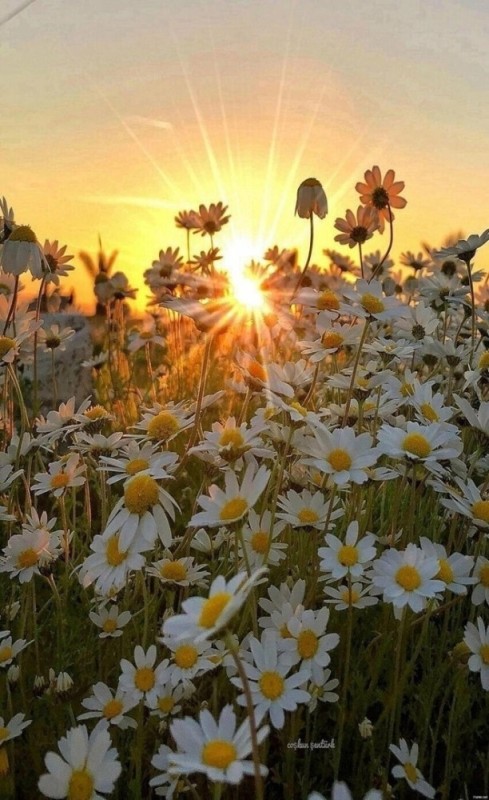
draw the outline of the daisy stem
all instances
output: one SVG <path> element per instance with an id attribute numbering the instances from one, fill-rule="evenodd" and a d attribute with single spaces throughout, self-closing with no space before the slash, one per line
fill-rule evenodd
<path id="1" fill-rule="evenodd" d="M 306 273 L 309 266 L 310 261 L 312 254 L 314 239 L 314 225 L 313 220 L 314 216 L 311 212 L 310 219 L 310 232 L 309 249 L 305 264 L 299 276 L 299 278 L 295 286 L 289 302 L 291 305 L 301 285 Z"/>
<path id="2" fill-rule="evenodd" d="M 391 709 L 389 721 L 386 750 L 388 754 L 387 759 L 386 771 L 388 775 L 390 754 L 389 746 L 393 741 L 394 730 L 397 714 L 397 705 L 400 700 L 397 695 L 399 690 L 400 680 L 401 656 L 403 643 L 406 614 L 406 606 L 402 610 L 402 615 L 399 623 L 395 659 L 395 664 L 393 678 L 392 689 L 389 695 L 391 704 Z"/>
<path id="3" fill-rule="evenodd" d="M 213 337 L 209 335 L 206 342 L 202 364 L 200 378 L 198 394 L 195 415 L 195 420 L 193 429 L 190 435 L 186 453 L 193 446 L 197 438 L 200 422 L 200 418 L 207 377 L 211 349 L 213 342 Z"/>
<path id="4" fill-rule="evenodd" d="M 19 277 L 17 274 L 15 277 L 14 286 L 12 294 L 12 299 L 6 319 L 3 331 L 3 336 L 5 336 L 9 325 L 14 316 L 17 301 L 18 291 Z"/>
<path id="5" fill-rule="evenodd" d="M 368 282 L 369 284 L 381 271 L 382 267 L 389 255 L 392 248 L 393 242 L 393 228 L 392 213 L 391 208 L 389 203 L 387 203 L 387 207 L 389 214 L 389 219 L 390 233 L 389 244 L 387 249 L 384 255 L 373 271 L 371 276 Z"/>
<path id="6" fill-rule="evenodd" d="M 475 299 L 473 280 L 472 273 L 471 263 L 467 260 L 467 268 L 471 301 L 471 339 L 472 343 L 470 360 L 472 360 L 473 354 L 475 349 L 476 327 Z"/>
<path id="7" fill-rule="evenodd" d="M 21 388 L 14 368 L 9 364 L 7 366 L 8 372 L 16 393 L 19 405 L 22 423 L 21 437 L 25 430 L 29 430 L 30 424 Z"/>
<path id="8" fill-rule="evenodd" d="M 352 399 L 356 376 L 358 369 L 363 346 L 365 342 L 370 323 L 370 319 L 367 318 L 362 333 L 359 343 L 352 372 L 350 384 L 348 391 L 347 399 L 345 405 L 345 410 L 342 423 L 342 427 L 346 426 Z"/>
<path id="9" fill-rule="evenodd" d="M 345 651 L 343 681 L 339 711 L 339 726 L 337 746 L 335 750 L 334 773 L 335 781 L 338 777 L 338 773 L 341 761 L 341 755 L 347 704 L 350 669 L 351 645 L 353 621 L 353 606 L 351 601 L 352 593 L 352 583 L 350 570 L 348 573 L 348 584 L 350 603 L 349 601 L 347 616 L 347 625 Z"/>
<path id="10" fill-rule="evenodd" d="M 364 266 L 363 262 L 362 249 L 361 242 L 358 242 L 359 253 L 359 257 L 361 272 L 362 279 L 364 279 Z"/>
<path id="11" fill-rule="evenodd" d="M 247 676 L 237 647 L 232 636 L 227 633 L 226 640 L 227 646 L 235 664 L 243 686 L 249 719 L 250 731 L 252 746 L 252 754 L 254 766 L 254 772 L 256 796 L 256 800 L 264 800 L 264 791 L 263 780 L 260 769 L 260 759 L 258 746 L 257 729 L 255 719 L 253 702 L 250 688 Z"/>
<path id="12" fill-rule="evenodd" d="M 237 423 L 238 428 L 243 422 L 245 418 L 250 399 L 252 393 L 250 387 L 247 387 L 247 389 L 244 401 L 242 405 Z"/>
<path id="13" fill-rule="evenodd" d="M 147 370 L 150 383 L 150 393 L 153 403 L 156 403 L 156 392 L 155 385 L 154 374 L 151 361 L 150 347 L 149 342 L 146 342 L 145 347 L 145 351 Z"/>
<path id="14" fill-rule="evenodd" d="M 139 702 L 137 712 L 137 728 L 135 754 L 135 780 L 136 800 L 142 800 L 142 774 L 144 742 L 144 702 L 141 698 Z"/>
<path id="15" fill-rule="evenodd" d="M 57 405 L 58 387 L 57 389 L 56 372 L 55 357 L 54 348 L 51 348 L 51 364 L 52 384 L 52 388 L 53 406 L 55 409 Z"/>

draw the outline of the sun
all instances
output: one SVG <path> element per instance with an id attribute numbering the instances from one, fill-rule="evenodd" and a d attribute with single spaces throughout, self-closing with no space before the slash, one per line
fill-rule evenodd
<path id="1" fill-rule="evenodd" d="M 244 234 L 234 236 L 223 248 L 223 267 L 229 276 L 234 302 L 248 311 L 261 312 L 265 311 L 266 301 L 260 287 L 259 281 L 247 268 L 252 261 L 261 261 L 265 248 L 264 244 Z"/>

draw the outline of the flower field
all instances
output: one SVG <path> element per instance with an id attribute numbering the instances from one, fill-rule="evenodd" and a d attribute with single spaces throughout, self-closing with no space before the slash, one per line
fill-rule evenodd
<path id="1" fill-rule="evenodd" d="M 374 165 L 352 191 L 354 207 L 333 223 L 340 250 L 314 251 L 315 227 L 327 224 L 328 200 L 319 180 L 307 179 L 298 189 L 295 211 L 310 231 L 307 259 L 271 243 L 261 262 L 229 273 L 219 247 L 220 232 L 233 218 L 223 202 L 177 214 L 177 247 L 166 246 L 145 273 L 149 302 L 143 319 L 129 312 L 136 291 L 101 250 L 97 261 L 80 254 L 93 276 L 98 311 L 92 320 L 93 354 L 75 369 L 92 376 L 93 394 L 83 399 L 64 396 L 55 363 L 75 332 L 61 322 L 48 324 L 44 313 L 60 308 L 62 281 L 74 267 L 59 241 L 40 243 L 28 224 L 19 224 L 5 197 L 0 202 L 0 798 L 224 798 L 271 800 L 382 800 L 420 796 L 445 800 L 489 796 L 488 702 L 489 682 L 489 275 L 482 267 L 489 231 L 391 260 L 392 247 L 405 203 L 403 182 Z M 40 373 L 39 354 L 50 353 L 52 371 Z M 53 392 L 50 406 L 40 396 L 47 383 Z M 21 284 L 34 278 L 34 300 Z"/>

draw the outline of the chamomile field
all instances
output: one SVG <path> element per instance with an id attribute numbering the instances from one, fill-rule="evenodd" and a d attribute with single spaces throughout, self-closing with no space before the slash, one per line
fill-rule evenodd
<path id="1" fill-rule="evenodd" d="M 375 165 L 351 185 L 349 209 L 331 208 L 320 180 L 307 178 L 291 196 L 289 213 L 302 221 L 308 244 L 301 253 L 271 241 L 260 259 L 229 271 L 220 248 L 222 230 L 236 218 L 234 210 L 220 201 L 177 213 L 174 236 L 145 269 L 146 309 L 134 308 L 135 289 L 107 253 L 83 257 L 95 291 L 96 314 L 84 319 L 90 338 L 89 356 L 71 365 L 79 380 L 92 379 L 87 396 L 67 395 L 57 365 L 74 340 L 73 309 L 59 310 L 65 281 L 73 268 L 69 248 L 57 241 L 42 242 L 3 196 L 0 210 L 0 797 L 84 800 L 164 797 L 203 800 L 386 800 L 419 797 L 455 800 L 489 796 L 488 705 L 489 679 L 489 287 L 485 261 L 489 231 L 449 239 L 437 250 L 416 242 L 394 263 L 392 249 L 410 191 L 391 169 Z M 333 227 L 338 250 L 317 248 L 314 234 L 325 223 Z"/>

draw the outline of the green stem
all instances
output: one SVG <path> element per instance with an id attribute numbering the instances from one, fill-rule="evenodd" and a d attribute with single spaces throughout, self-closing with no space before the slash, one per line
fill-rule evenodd
<path id="1" fill-rule="evenodd" d="M 306 273 L 309 266 L 310 261 L 312 254 L 314 239 L 314 225 L 313 220 L 314 216 L 311 211 L 310 220 L 310 232 L 309 249 L 305 264 L 301 272 L 298 280 L 292 294 L 289 302 L 292 303 L 301 285 Z"/>

